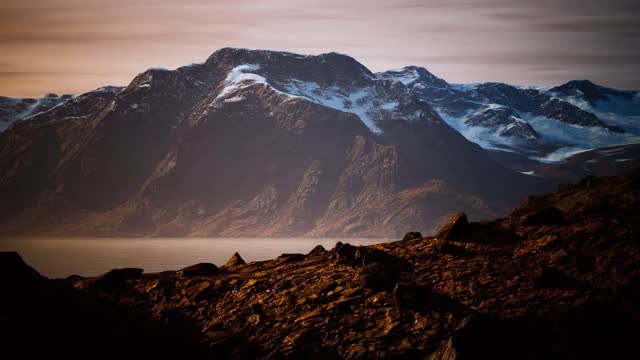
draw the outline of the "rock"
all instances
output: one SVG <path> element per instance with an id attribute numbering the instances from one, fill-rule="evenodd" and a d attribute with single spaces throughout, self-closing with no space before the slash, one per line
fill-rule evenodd
<path id="1" fill-rule="evenodd" d="M 452 360 L 475 359 L 500 359 L 545 358 L 530 355 L 540 355 L 534 344 L 540 338 L 540 333 L 534 324 L 521 320 L 502 320 L 488 316 L 474 316 L 464 322 L 461 328 L 439 349 L 426 359 L 431 360 Z"/>
<path id="2" fill-rule="evenodd" d="M 355 246 L 338 242 L 334 248 L 330 251 L 331 259 L 343 264 L 355 266 L 365 266 L 374 263 L 379 263 L 391 270 L 399 265 L 398 262 L 399 259 L 379 249 L 363 246 Z"/>
<path id="3" fill-rule="evenodd" d="M 521 225 L 527 226 L 542 225 L 559 225 L 564 223 L 564 213 L 560 210 L 554 207 L 548 207 L 532 212 L 521 217 L 520 221 Z"/>
<path id="4" fill-rule="evenodd" d="M 422 238 L 422 234 L 419 232 L 409 232 L 405 234 L 402 240 L 404 241 L 411 240 L 415 240 L 420 239 Z"/>
<path id="5" fill-rule="evenodd" d="M 393 293 L 400 302 L 405 304 L 414 305 L 428 305 L 433 300 L 434 296 L 433 291 L 430 287 L 425 285 L 421 285 L 411 282 L 398 282 L 394 288 Z"/>
<path id="6" fill-rule="evenodd" d="M 551 268 L 545 268 L 536 276 L 535 283 L 536 288 L 556 288 L 560 289 L 565 288 L 581 288 L 584 284 L 577 280 L 569 276 L 563 272 L 557 269 Z"/>
<path id="7" fill-rule="evenodd" d="M 445 240 L 452 240 L 456 239 L 466 231 L 468 227 L 468 222 L 467 217 L 465 213 L 458 213 L 451 216 L 443 226 L 436 236 L 437 238 Z"/>
<path id="8" fill-rule="evenodd" d="M 205 281 L 194 285 L 186 289 L 185 290 L 185 295 L 189 297 L 191 299 L 195 301 L 200 300 L 198 299 L 203 298 L 205 297 L 201 295 L 212 285 L 210 283 Z"/>
<path id="9" fill-rule="evenodd" d="M 30 285 L 41 284 L 45 282 L 46 278 L 41 275 L 34 269 L 25 263 L 21 257 L 17 252 L 0 252 L 0 282 L 11 285 L 15 284 L 21 286 L 29 284 Z"/>
<path id="10" fill-rule="evenodd" d="M 116 288 L 121 287 L 126 282 L 124 281 L 139 278 L 142 274 L 144 269 L 136 268 L 124 268 L 120 269 L 114 269 L 100 276 L 91 282 L 91 287 L 95 289 L 103 289 L 103 290 Z"/>
<path id="11" fill-rule="evenodd" d="M 224 266 L 225 267 L 230 267 L 235 266 L 242 265 L 246 264 L 245 260 L 242 258 L 238 252 L 235 252 L 232 256 L 227 262 Z"/>
<path id="12" fill-rule="evenodd" d="M 356 261 L 355 256 L 357 249 L 356 247 L 347 243 L 343 244 L 342 242 L 338 242 L 335 246 L 330 252 L 331 256 L 331 259 L 337 261 L 337 262 L 351 265 L 355 265 Z"/>
<path id="13" fill-rule="evenodd" d="M 315 256 L 321 256 L 327 254 L 327 250 L 321 245 L 318 245 L 312 249 L 307 255 L 312 257 Z"/>
<path id="14" fill-rule="evenodd" d="M 194 265 L 184 268 L 180 270 L 175 273 L 180 277 L 185 277 L 206 276 L 211 276 L 216 275 L 221 273 L 220 269 L 215 265 L 211 263 L 199 263 Z"/>
<path id="15" fill-rule="evenodd" d="M 385 268 L 381 263 L 371 263 L 361 269 L 359 276 L 363 285 L 374 290 L 382 291 L 383 290 L 390 291 L 394 286 L 397 280 L 398 274 Z"/>
<path id="16" fill-rule="evenodd" d="M 305 259 L 305 256 L 302 254 L 281 254 L 277 259 L 278 262 L 283 263 L 288 263 L 301 261 Z"/>

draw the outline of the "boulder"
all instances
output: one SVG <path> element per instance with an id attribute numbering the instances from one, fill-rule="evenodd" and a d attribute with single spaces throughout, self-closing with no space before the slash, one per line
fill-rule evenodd
<path id="1" fill-rule="evenodd" d="M 327 252 L 327 251 L 322 245 L 318 245 L 312 249 L 307 255 L 308 256 L 314 257 L 315 256 L 321 256 L 326 254 Z"/>
<path id="2" fill-rule="evenodd" d="M 238 252 L 235 252 L 232 256 L 227 262 L 224 266 L 225 267 L 229 267 L 246 264 L 246 263 L 243 258 L 242 258 Z"/>
<path id="3" fill-rule="evenodd" d="M 114 269 L 100 276 L 92 281 L 91 286 L 95 289 L 112 289 L 124 285 L 125 281 L 128 280 L 138 278 L 142 275 L 144 269 L 136 268 L 124 268 L 120 269 Z"/>
<path id="4" fill-rule="evenodd" d="M 458 213 L 451 216 L 443 226 L 436 236 L 438 238 L 444 240 L 453 240 L 459 238 L 468 228 L 468 221 L 467 217 L 465 213 Z"/>
<path id="5" fill-rule="evenodd" d="M 405 234 L 402 240 L 404 241 L 411 240 L 415 240 L 420 239 L 422 238 L 422 234 L 419 232 L 409 232 Z"/>
<path id="6" fill-rule="evenodd" d="M 565 219 L 564 214 L 562 211 L 554 207 L 547 207 L 530 213 L 529 213 L 521 217 L 520 221 L 521 225 L 527 226 L 542 225 L 556 225 L 563 224 Z"/>
<path id="7" fill-rule="evenodd" d="M 220 269 L 215 265 L 211 263 L 199 263 L 194 265 L 187 267 L 177 271 L 177 275 L 181 277 L 209 276 L 217 275 L 221 273 Z"/>

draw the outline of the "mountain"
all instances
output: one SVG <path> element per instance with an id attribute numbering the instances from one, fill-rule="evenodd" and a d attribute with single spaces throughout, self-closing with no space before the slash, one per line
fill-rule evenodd
<path id="1" fill-rule="evenodd" d="M 71 95 L 67 95 L 59 96 L 55 94 L 47 94 L 42 98 L 38 99 L 28 98 L 20 99 L 4 97 L 0 97 L 0 131 L 5 130 L 14 122 L 48 110 L 59 105 L 73 96 Z"/>
<path id="2" fill-rule="evenodd" d="M 499 161 L 515 155 L 523 159 L 529 159 L 541 162 L 559 162 L 576 153 L 608 146 L 631 144 L 640 141 L 640 91 L 620 90 L 603 87 L 586 80 L 578 80 L 550 88 L 539 88 L 514 86 L 502 83 L 450 84 L 421 68 L 410 66 L 401 69 L 382 72 L 377 76 L 405 84 L 420 98 L 431 105 L 445 121 L 468 139 L 491 151 Z M 519 168 L 525 163 L 518 162 Z M 506 163 L 511 166 L 513 162 Z"/>
<path id="3" fill-rule="evenodd" d="M 173 70 L 150 69 L 136 76 L 127 87 L 96 90 L 70 99 L 50 110 L 16 122 L 0 136 L 0 193 L 4 201 L 0 213 L 2 234 L 46 235 L 243 236 L 397 236 L 410 227 L 425 231 L 433 230 L 451 213 L 462 208 L 474 219 L 506 212 L 521 195 L 549 188 L 545 180 L 518 174 L 497 163 L 480 147 L 466 140 L 403 83 L 378 76 L 349 56 L 333 53 L 311 56 L 272 51 L 226 48 L 217 51 L 201 64 L 194 64 Z"/>

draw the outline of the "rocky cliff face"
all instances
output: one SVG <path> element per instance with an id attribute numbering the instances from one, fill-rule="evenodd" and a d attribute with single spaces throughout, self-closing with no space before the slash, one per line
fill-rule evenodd
<path id="1" fill-rule="evenodd" d="M 575 185 L 564 185 L 554 194 L 528 197 L 522 206 L 503 219 L 471 223 L 463 213 L 452 217 L 437 235 L 424 237 L 412 231 L 404 240 L 366 247 L 339 243 L 328 251 L 319 246 L 308 254 L 285 254 L 273 260 L 246 264 L 238 253 L 222 268 L 205 263 L 178 270 L 145 275 L 141 269 L 118 269 L 96 278 L 71 277 L 58 283 L 74 288 L 73 295 L 82 299 L 92 299 L 164 325 L 166 330 L 191 336 L 186 338 L 205 345 L 202 357 L 241 359 L 305 358 L 340 359 L 400 358 L 405 359 L 568 359 L 636 358 L 635 342 L 640 332 L 638 313 L 640 301 L 640 250 L 637 240 L 640 221 L 640 173 L 623 177 L 587 178 Z M 3 306 L 0 315 L 17 322 L 16 314 L 31 314 L 30 305 L 14 299 L 26 296 L 16 285 L 43 287 L 48 281 L 22 263 L 10 262 L 0 255 L 0 269 L 11 281 L 2 301 L 12 301 L 13 307 Z M 55 348 L 59 354 L 68 354 L 75 345 L 71 340 L 66 347 Z M 185 342 L 182 348 L 186 353 L 198 348 Z M 42 311 L 44 319 L 56 312 Z M 168 336 L 165 347 L 174 339 Z M 66 298 L 53 297 L 64 303 Z"/>
<path id="2" fill-rule="evenodd" d="M 151 69 L 137 76 L 126 88 L 91 92 L 69 100 L 48 111 L 15 123 L 9 130 L 0 133 L 0 193 L 4 199 L 1 229 L 6 234 L 61 235 L 237 236 L 398 236 L 410 224 L 423 232 L 432 230 L 457 208 L 468 212 L 472 218 L 489 217 L 506 211 L 520 195 L 546 188 L 544 181 L 508 171 L 442 121 L 438 115 L 402 83 L 378 77 L 349 56 L 332 53 L 312 57 L 280 52 L 228 48 L 217 51 L 204 63 L 173 70 Z"/>

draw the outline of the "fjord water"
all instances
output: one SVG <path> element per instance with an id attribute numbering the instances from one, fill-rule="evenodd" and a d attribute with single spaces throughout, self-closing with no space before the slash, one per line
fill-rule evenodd
<path id="1" fill-rule="evenodd" d="M 96 276 L 115 268 L 132 267 L 142 268 L 147 272 L 155 272 L 167 270 L 175 270 L 201 262 L 210 262 L 222 266 L 237 251 L 247 262 L 273 259 L 284 253 L 307 253 L 317 245 L 322 245 L 329 251 L 338 241 L 347 242 L 354 245 L 367 245 L 391 241 L 387 239 L 363 239 L 283 238 L 111 238 L 10 238 L 0 240 L 0 251 L 17 251 L 25 261 L 42 274 L 51 278 L 66 277 L 73 274 L 84 276 Z"/>

